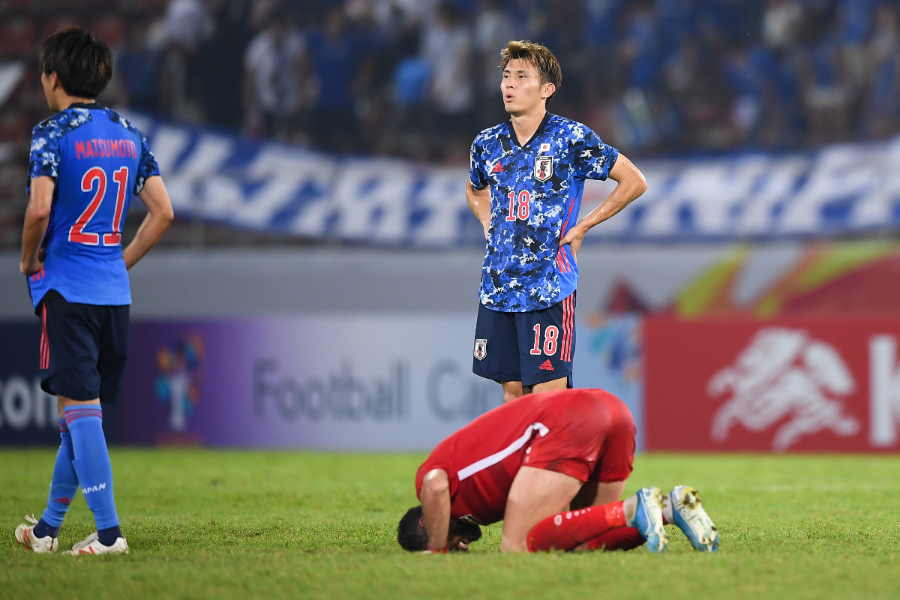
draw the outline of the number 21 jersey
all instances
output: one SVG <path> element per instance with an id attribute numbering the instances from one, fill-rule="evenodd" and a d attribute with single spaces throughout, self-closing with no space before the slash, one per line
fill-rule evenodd
<path id="1" fill-rule="evenodd" d="M 159 174 L 158 165 L 143 134 L 115 111 L 94 103 L 76 103 L 33 128 L 26 189 L 30 193 L 31 179 L 47 175 L 56 180 L 49 224 L 42 245 L 45 256 L 43 269 L 29 278 L 31 296 L 35 309 L 48 291 L 55 290 L 70 302 L 97 305 L 127 305 L 131 303 L 130 284 L 122 253 L 122 230 L 132 195 L 139 194 L 148 178 Z"/>

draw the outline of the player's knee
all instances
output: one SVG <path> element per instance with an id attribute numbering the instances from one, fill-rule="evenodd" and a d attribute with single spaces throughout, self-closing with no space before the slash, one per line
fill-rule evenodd
<path id="1" fill-rule="evenodd" d="M 503 403 L 508 402 L 520 397 L 525 393 L 521 382 L 513 381 L 502 383 L 503 395 Z"/>
<path id="2" fill-rule="evenodd" d="M 562 377 L 549 381 L 536 384 L 530 388 L 530 392 L 541 392 L 567 389 L 568 385 L 568 377 Z"/>
<path id="3" fill-rule="evenodd" d="M 523 395 L 521 391 L 517 392 L 504 391 L 503 400 L 504 403 L 509 402 L 518 398 Z"/>
<path id="4" fill-rule="evenodd" d="M 57 402 L 60 411 L 64 411 L 65 407 L 79 407 L 89 405 L 99 405 L 100 401 L 99 397 L 85 400 L 71 398 L 63 396 L 57 396 Z"/>

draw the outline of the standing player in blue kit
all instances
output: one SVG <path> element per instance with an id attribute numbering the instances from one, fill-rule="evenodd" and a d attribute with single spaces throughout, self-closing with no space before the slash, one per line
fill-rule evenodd
<path id="1" fill-rule="evenodd" d="M 114 499 L 111 463 L 103 429 L 101 404 L 117 401 L 126 358 L 130 295 L 129 270 L 155 245 L 174 218 L 172 205 L 146 138 L 124 118 L 95 101 L 112 77 L 110 49 L 81 29 L 67 29 L 49 37 L 44 43 L 41 59 L 41 83 L 49 108 L 58 112 L 33 128 L 28 180 L 29 200 L 24 220 L 20 269 L 27 277 L 34 308 L 41 321 L 40 360 L 43 391 L 58 397 L 60 440 L 46 508 L 40 520 L 30 517 L 14 531 L 18 542 L 37 553 L 58 550 L 58 531 L 79 487 L 93 515 L 97 530 L 73 547 L 72 554 L 128 553 L 128 544 L 121 532 Z M 132 196 L 138 194 L 149 212 L 131 242 L 123 249 L 122 229 Z"/>
<path id="2" fill-rule="evenodd" d="M 527 393 L 571 387 L 575 333 L 574 312 L 578 274 L 577 253 L 588 230 L 618 213 L 646 190 L 646 181 L 636 166 L 616 149 L 604 143 L 590 128 L 576 121 L 547 112 L 546 104 L 561 85 L 561 67 L 552 52 L 540 44 L 512 40 L 501 52 L 502 77 L 500 89 L 510 120 L 481 131 L 472 144 L 467 203 L 484 228 L 486 240 L 474 350 L 473 372 L 502 384 L 505 402 Z M 585 179 L 608 179 L 619 182 L 607 199 L 583 218 L 578 220 Z"/>

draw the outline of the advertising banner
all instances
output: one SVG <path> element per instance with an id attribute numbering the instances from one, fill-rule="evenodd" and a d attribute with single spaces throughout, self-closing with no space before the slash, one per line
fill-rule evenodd
<path id="1" fill-rule="evenodd" d="M 601 388 L 617 396 L 629 407 L 637 427 L 637 449 L 644 449 L 643 403 L 643 343 L 641 331 L 642 318 L 636 315 L 623 315 L 611 317 L 593 313 L 577 329 L 574 374 L 575 387 L 584 388 Z"/>
<path id="2" fill-rule="evenodd" d="M 130 443 L 198 443 L 224 446 L 287 447 L 351 450 L 419 450 L 428 448 L 460 426 L 499 403 L 501 396 L 498 384 L 478 378 L 471 373 L 473 319 L 467 315 L 423 314 L 398 316 L 329 316 L 210 321 L 138 322 L 133 326 L 131 352 L 126 380 L 133 405 L 119 423 L 121 438 Z"/>
<path id="3" fill-rule="evenodd" d="M 58 441 L 55 397 L 49 396 L 41 390 L 38 366 L 40 323 L 35 319 L 31 321 L 0 321 L 0 444 L 50 444 Z"/>
<path id="4" fill-rule="evenodd" d="M 445 436 L 499 404 L 502 395 L 498 384 L 472 375 L 474 316 L 455 313 L 425 313 L 410 315 L 379 315 L 292 317 L 205 321 L 139 322 L 134 325 L 127 377 L 131 406 L 119 416 L 118 433 L 126 443 L 197 443 L 225 446 L 314 448 L 336 450 L 428 450 Z M 584 328 L 584 348 L 579 351 L 575 376 L 579 387 L 602 387 L 622 396 L 639 419 L 640 387 L 633 372 L 634 356 L 625 347 L 635 339 L 635 322 L 622 320 L 616 327 Z"/>
<path id="5" fill-rule="evenodd" d="M 706 451 L 853 451 L 900 451 L 900 319 L 832 318 L 783 318 L 774 320 L 726 319 L 680 320 L 668 317 L 651 317 L 644 321 L 645 365 L 645 448 L 651 450 Z"/>
<path id="6" fill-rule="evenodd" d="M 407 315 L 374 314 L 203 320 L 137 321 L 131 324 L 128 362 L 120 404 L 104 406 L 104 428 L 112 442 L 143 445 L 174 444 L 251 447 L 282 447 L 333 450 L 427 450 L 444 437 L 501 402 L 500 385 L 472 374 L 474 315 L 455 313 L 423 313 Z M 37 321 L 1 323 L 3 370 L 0 376 L 0 444 L 56 444 L 55 399 L 39 390 L 38 331 Z M 636 320 L 623 319 L 581 328 L 575 376 L 579 387 L 602 387 L 624 398 L 639 421 L 641 414 Z"/>

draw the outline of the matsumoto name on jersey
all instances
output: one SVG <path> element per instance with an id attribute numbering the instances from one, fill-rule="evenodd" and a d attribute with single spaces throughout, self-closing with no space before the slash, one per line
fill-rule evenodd
<path id="1" fill-rule="evenodd" d="M 480 300 L 486 308 L 507 312 L 520 312 L 544 309 L 566 298 L 577 286 L 578 271 L 570 247 L 559 248 L 559 240 L 578 219 L 585 179 L 606 179 L 618 156 L 618 150 L 604 143 L 588 126 L 548 112 L 533 137 L 520 147 L 509 120 L 485 130 L 475 138 L 471 150 L 470 179 L 475 190 L 491 186 L 491 221 L 482 273 Z"/>

